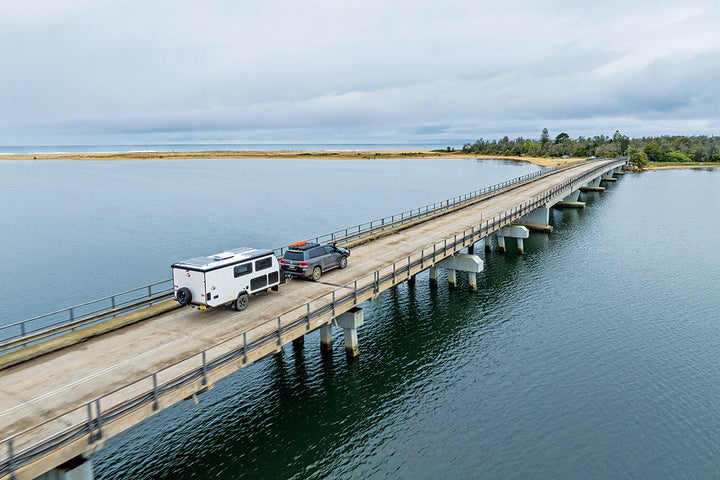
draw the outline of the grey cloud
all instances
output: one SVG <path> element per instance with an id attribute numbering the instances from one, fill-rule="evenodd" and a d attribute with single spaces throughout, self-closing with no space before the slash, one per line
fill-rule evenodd
<path id="1" fill-rule="evenodd" d="M 646 134 L 648 118 L 663 128 L 687 128 L 686 133 L 707 133 L 718 125 L 718 83 L 719 7 L 711 2 L 617 2 L 585 4 L 570 1 L 530 2 L 346 2 L 143 2 L 128 0 L 109 3 L 73 0 L 61 3 L 37 1 L 12 4 L 12 15 L 0 19 L 0 51 L 5 73 L 0 78 L 0 144 L 35 143 L 93 143 L 92 138 L 155 139 L 245 139 L 328 141 L 337 138 L 409 140 L 486 137 L 538 132 L 544 126 L 560 125 L 567 131 L 612 130 L 622 124 L 628 134 Z"/>

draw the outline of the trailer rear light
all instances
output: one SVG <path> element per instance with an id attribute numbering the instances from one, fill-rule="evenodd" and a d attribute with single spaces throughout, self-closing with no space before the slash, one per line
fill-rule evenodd
<path id="1" fill-rule="evenodd" d="M 299 262 L 299 264 L 297 264 L 301 267 L 306 267 L 309 265 L 305 262 Z"/>

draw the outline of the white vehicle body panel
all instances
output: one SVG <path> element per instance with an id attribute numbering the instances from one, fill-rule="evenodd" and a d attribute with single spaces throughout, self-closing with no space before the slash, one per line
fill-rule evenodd
<path id="1" fill-rule="evenodd" d="M 172 266 L 174 285 L 174 291 L 177 298 L 178 289 L 189 288 L 191 295 L 191 304 L 203 307 L 214 307 L 234 302 L 240 293 L 246 293 L 250 295 L 263 292 L 272 287 L 277 287 L 283 280 L 278 261 L 273 252 L 266 250 L 259 250 L 248 248 L 242 248 L 206 257 L 200 257 L 176 263 Z"/>

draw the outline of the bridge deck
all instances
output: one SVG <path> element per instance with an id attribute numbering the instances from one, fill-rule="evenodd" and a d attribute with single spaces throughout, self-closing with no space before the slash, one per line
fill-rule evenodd
<path id="1" fill-rule="evenodd" d="M 272 330 L 277 327 L 278 316 L 368 274 L 385 265 L 405 259 L 412 253 L 479 224 L 481 217 L 487 219 L 504 212 L 579 174 L 598 166 L 600 162 L 587 162 L 536 180 L 457 211 L 355 247 L 345 270 L 336 270 L 324 274 L 320 283 L 290 279 L 279 291 L 252 297 L 248 308 L 241 313 L 225 308 L 211 309 L 204 311 L 182 308 L 5 370 L 0 376 L 0 440 L 53 418 L 56 414 L 77 408 L 77 422 L 87 417 L 85 403 L 139 380 L 252 328 Z M 198 368 L 196 363 L 169 368 L 158 381 L 164 381 L 181 372 L 183 368 Z M 61 420 L 35 432 L 39 438 L 62 425 Z M 138 392 L 148 386 L 137 384 Z"/>

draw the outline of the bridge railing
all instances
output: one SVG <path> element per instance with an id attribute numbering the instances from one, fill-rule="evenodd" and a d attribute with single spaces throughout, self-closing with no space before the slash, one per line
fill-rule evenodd
<path id="1" fill-rule="evenodd" d="M 324 243 L 344 243 L 364 238 L 422 218 L 443 212 L 503 190 L 511 186 L 520 184 L 543 175 L 559 170 L 559 167 L 543 167 L 538 171 L 528 174 L 442 201 L 433 203 L 396 214 L 335 231 L 306 240 L 307 242 Z M 281 256 L 291 245 L 274 249 L 276 255 Z"/>
<path id="2" fill-rule="evenodd" d="M 173 292 L 172 278 L 147 285 L 84 303 L 31 318 L 23 321 L 0 327 L 0 352 L 28 344 L 66 331 L 84 327 L 105 319 L 114 317 L 168 298 Z"/>
<path id="3" fill-rule="evenodd" d="M 464 230 L 413 253 L 405 259 L 390 264 L 279 316 L 276 324 L 268 323 L 249 330 L 155 372 L 139 380 L 96 398 L 87 403 L 65 411 L 42 423 L 0 440 L 0 455 L 5 454 L 4 458 L 0 457 L 0 476 L 11 475 L 20 468 L 35 461 L 50 452 L 87 437 L 90 446 L 103 438 L 103 430 L 122 417 L 152 405 L 153 410 L 159 410 L 164 397 L 194 382 L 207 385 L 212 374 L 234 362 L 246 363 L 248 354 L 258 349 L 271 345 L 278 349 L 284 344 L 282 335 L 302 327 L 310 330 L 312 320 L 316 320 L 315 328 L 330 321 L 338 311 L 344 311 L 403 281 L 520 218 L 555 198 L 595 177 L 598 172 L 612 163 L 608 162 L 558 185 L 529 200 L 490 218 L 480 218 L 480 222 Z M 43 437 L 41 441 L 33 440 L 38 436 Z M 4 412 L 0 412 L 0 422 Z"/>
<path id="4" fill-rule="evenodd" d="M 135 309 L 140 308 L 170 298 L 173 292 L 172 278 L 159 282 L 52 312 L 19 322 L 0 327 L 0 353 L 31 344 L 70 330 L 81 328 Z M 417 208 L 315 237 L 306 241 L 320 243 L 344 243 L 360 239 L 430 216 L 438 214 L 530 180 L 557 170 L 557 167 L 550 167 L 487 187 Z M 274 253 L 280 258 L 290 245 L 274 249 Z"/>

